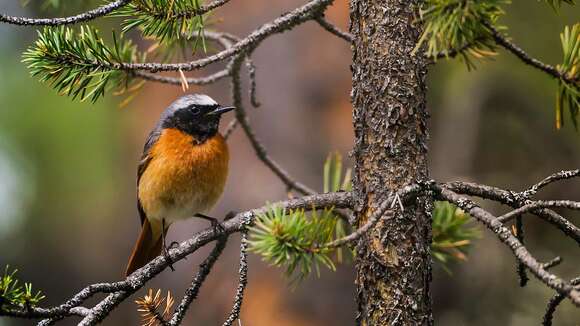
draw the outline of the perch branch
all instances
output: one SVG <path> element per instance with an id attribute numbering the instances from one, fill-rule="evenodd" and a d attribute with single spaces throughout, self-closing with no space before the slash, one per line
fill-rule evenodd
<path id="1" fill-rule="evenodd" d="M 224 233 L 211 228 L 195 233 L 190 239 L 183 242 L 176 248 L 170 249 L 168 253 L 169 262 L 163 254 L 130 275 L 124 281 L 109 283 L 99 283 L 88 286 L 62 305 L 51 308 L 44 308 L 32 307 L 28 309 L 1 311 L 0 315 L 13 316 L 23 318 L 43 318 L 60 319 L 72 315 L 78 315 L 81 310 L 85 316 L 79 325 L 95 325 L 107 317 L 114 308 L 128 297 L 140 289 L 151 279 L 167 268 L 171 262 L 178 262 L 208 243 L 218 239 L 223 236 L 245 230 L 252 222 L 256 215 L 266 213 L 271 205 L 267 205 L 259 208 L 240 213 L 231 219 L 222 223 Z M 320 194 L 302 197 L 279 202 L 273 204 L 288 210 L 303 209 L 309 210 L 328 207 L 343 208 L 350 208 L 352 204 L 351 194 L 347 192 Z M 111 293 L 95 306 L 87 310 L 74 308 L 79 307 L 84 301 L 98 293 Z"/>

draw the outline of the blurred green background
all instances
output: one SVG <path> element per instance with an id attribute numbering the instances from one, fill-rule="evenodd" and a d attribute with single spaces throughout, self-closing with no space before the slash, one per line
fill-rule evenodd
<path id="1" fill-rule="evenodd" d="M 30 77 L 19 56 L 35 37 L 35 29 L 0 25 L 0 264 L 18 268 L 22 280 L 30 281 L 47 295 L 44 305 L 57 305 L 88 283 L 119 280 L 139 228 L 135 199 L 135 171 L 145 137 L 164 108 L 181 93 L 181 88 L 150 84 L 127 107 L 119 108 L 119 98 L 110 96 L 94 104 L 73 102 Z M 554 129 L 555 81 L 502 51 L 492 60 L 479 63 L 476 71 L 468 72 L 460 62 L 440 62 L 429 71 L 429 107 L 431 115 L 431 175 L 438 180 L 468 180 L 520 190 L 553 172 L 580 167 L 580 138 L 569 122 L 560 132 Z M 353 145 L 350 101 L 350 46 L 309 22 L 291 32 L 271 38 L 254 54 L 261 108 L 250 113 L 257 132 L 274 157 L 307 184 L 320 189 L 323 162 L 328 152 L 338 150 L 346 155 Z M 512 255 L 494 236 L 485 231 L 471 251 L 467 262 L 452 267 L 452 276 L 436 267 L 432 284 L 437 325 L 538 325 L 551 291 L 533 279 L 527 288 L 519 288 Z M 267 266 L 256 256 L 250 257 L 250 282 L 242 315 L 243 325 L 352 325 L 355 311 L 352 265 L 341 265 L 336 273 L 324 272 L 321 279 L 312 278 L 292 292 L 278 270 Z M 559 33 L 580 18 L 580 7 L 565 6 L 556 14 L 544 2 L 518 0 L 506 8 L 505 22 L 514 41 L 533 55 L 553 65 L 561 61 Z M 218 217 L 231 210 L 243 210 L 285 197 L 285 188 L 256 158 L 240 130 L 231 137 L 231 172 L 223 199 L 212 213 Z M 234 238 L 188 314 L 187 324 L 216 325 L 224 321 L 237 285 L 237 242 Z M 561 255 L 565 262 L 553 271 L 568 279 L 580 273 L 578 246 L 555 229 L 533 217 L 526 217 L 527 246 L 543 261 Z M 261 0 L 233 1 L 213 15 L 214 27 L 243 36 L 262 23 L 304 2 L 293 0 L 275 4 Z M 154 288 L 170 289 L 179 298 L 207 248 L 176 265 L 177 272 L 164 272 L 149 285 Z M 65 3 L 64 9 L 41 11 L 37 0 L 22 8 L 18 0 L 2 0 L 0 12 L 33 17 L 69 14 L 95 5 L 88 1 Z M 547 187 L 541 198 L 580 200 L 578 181 Z M 135 305 L 128 300 L 105 325 L 137 325 L 139 317 Z M 580 310 L 565 302 L 556 313 L 555 325 L 580 325 Z M 229 104 L 229 82 L 223 81 L 215 85 L 191 90 L 206 93 L 223 103 Z M 182 240 L 207 224 L 191 220 L 170 231 L 170 239 Z M 329 19 L 347 29 L 348 3 L 338 0 L 328 13 Z M 114 20 L 100 19 L 97 23 L 105 35 L 116 25 Z M 0 319 L 0 326 L 29 325 L 33 322 Z M 580 224 L 579 214 L 567 214 L 576 225 Z M 74 324 L 74 318 L 62 324 Z"/>

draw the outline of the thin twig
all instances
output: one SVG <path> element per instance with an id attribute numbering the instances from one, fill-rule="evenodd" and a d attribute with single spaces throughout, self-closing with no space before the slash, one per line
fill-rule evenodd
<path id="1" fill-rule="evenodd" d="M 232 69 L 232 90 L 233 104 L 236 108 L 236 117 L 254 149 L 257 156 L 264 164 L 272 170 L 289 189 L 294 189 L 303 194 L 313 194 L 315 191 L 291 177 L 288 172 L 283 169 L 279 164 L 270 157 L 265 147 L 257 138 L 250 124 L 244 108 L 241 93 L 241 86 L 240 75 L 241 63 L 245 56 L 242 54 L 235 59 Z"/>
<path id="2" fill-rule="evenodd" d="M 248 77 L 250 82 L 249 93 L 250 102 L 254 108 L 257 108 L 261 106 L 261 103 L 258 101 L 257 96 L 256 70 L 256 68 L 249 56 L 248 56 L 246 60 L 245 61 L 248 73 Z"/>
<path id="3" fill-rule="evenodd" d="M 0 23 L 6 23 L 25 26 L 28 25 L 56 26 L 61 25 L 68 25 L 91 20 L 107 15 L 115 10 L 124 6 L 132 0 L 118 0 L 83 13 L 73 16 L 58 18 L 31 18 L 10 16 L 2 14 L 0 14 Z"/>
<path id="4" fill-rule="evenodd" d="M 566 296 L 565 295 L 561 293 L 557 293 L 550 299 L 547 305 L 546 311 L 543 318 L 543 322 L 542 325 L 545 326 L 550 326 L 552 325 L 553 315 L 555 313 L 556 309 Z M 580 283 L 580 277 L 579 277 L 569 281 L 573 285 L 579 285 Z"/>
<path id="5" fill-rule="evenodd" d="M 525 266 L 521 261 L 516 260 L 516 268 L 519 280 L 520 287 L 525 287 L 529 281 L 529 277 L 527 275 Z M 525 241 L 523 223 L 521 214 L 516 217 L 515 230 L 515 235 L 522 245 L 525 245 Z"/>
<path id="6" fill-rule="evenodd" d="M 338 248 L 348 243 L 352 243 L 368 232 L 386 213 L 392 216 L 395 212 L 393 208 L 399 205 L 403 207 L 402 201 L 407 201 L 411 199 L 410 197 L 420 191 L 421 187 L 418 185 L 413 185 L 411 186 L 407 186 L 391 195 L 385 200 L 379 206 L 371 215 L 363 226 L 357 229 L 357 230 L 346 236 L 323 245 L 319 248 Z M 390 212 L 386 210 L 391 209 Z M 399 199 L 403 197 L 403 200 Z"/>
<path id="7" fill-rule="evenodd" d="M 133 72 L 134 76 L 145 80 L 163 83 L 175 85 L 182 85 L 182 79 L 176 77 L 162 76 L 155 74 L 144 72 L 138 71 Z M 224 78 L 229 76 L 229 72 L 227 68 L 205 77 L 193 78 L 186 78 L 187 83 L 191 85 L 206 85 L 214 83 Z"/>
<path id="8" fill-rule="evenodd" d="M 511 220 L 516 217 L 521 215 L 525 213 L 533 211 L 539 208 L 565 208 L 575 210 L 580 210 L 580 202 L 567 200 L 551 200 L 549 201 L 533 201 L 501 216 L 497 218 L 500 222 L 504 223 Z"/>
<path id="9" fill-rule="evenodd" d="M 315 20 L 320 26 L 332 34 L 348 42 L 348 43 L 352 43 L 354 39 L 353 35 L 340 29 L 325 19 L 324 15 L 321 15 L 317 17 L 316 16 Z"/>
<path id="10" fill-rule="evenodd" d="M 192 10 L 175 13 L 169 17 L 176 20 L 180 19 L 190 18 L 203 15 L 215 9 L 224 5 L 231 0 L 215 0 L 207 5 L 200 6 L 199 8 Z M 167 13 L 162 13 L 165 15 Z"/>
<path id="11" fill-rule="evenodd" d="M 442 51 L 438 53 L 433 56 L 427 56 L 427 58 L 432 62 L 430 63 L 435 63 L 437 59 L 441 59 L 454 58 L 470 48 L 473 47 L 476 43 L 485 39 L 484 37 L 480 37 L 475 39 L 472 43 L 468 43 L 456 48 Z"/>
<path id="12" fill-rule="evenodd" d="M 562 262 L 562 258 L 559 256 L 557 256 L 551 260 L 547 262 L 542 264 L 542 267 L 547 270 L 548 270 L 558 265 Z"/>
<path id="13" fill-rule="evenodd" d="M 191 78 L 181 78 L 165 76 L 159 76 L 161 75 L 140 71 L 130 71 L 131 75 L 145 80 L 181 86 L 184 82 L 190 85 L 206 85 L 211 84 L 231 75 L 231 61 L 225 68 L 206 77 Z M 233 43 L 230 34 L 205 30 L 203 33 L 203 37 L 216 42 L 224 49 L 232 48 Z M 179 73 L 184 73 L 181 69 Z"/>
<path id="14" fill-rule="evenodd" d="M 207 258 L 200 264 L 199 269 L 192 281 L 190 286 L 187 289 L 179 305 L 176 309 L 171 319 L 167 324 L 172 326 L 180 325 L 191 303 L 196 299 L 200 289 L 209 273 L 210 273 L 213 266 L 225 248 L 227 241 L 227 235 L 218 239 L 214 248 Z"/>
<path id="15" fill-rule="evenodd" d="M 528 54 L 522 49 L 512 42 L 492 25 L 488 22 L 484 21 L 483 23 L 486 28 L 490 31 L 491 35 L 497 44 L 503 47 L 510 52 L 520 59 L 520 60 L 529 65 L 543 71 L 548 74 L 555 78 L 563 80 L 569 83 L 575 83 L 578 82 L 563 74 L 555 67 L 542 62 L 539 60 L 532 57 Z"/>
<path id="16" fill-rule="evenodd" d="M 234 300 L 234 303 L 231 311 L 223 326 L 231 326 L 234 321 L 239 319 L 244 296 L 244 292 L 248 281 L 247 278 L 248 269 L 247 260 L 247 252 L 248 248 L 247 235 L 247 230 L 244 230 L 241 232 L 242 236 L 240 248 L 240 264 L 238 273 L 239 277 L 239 282 Z"/>
<path id="17" fill-rule="evenodd" d="M 14 316 L 30 318 L 64 317 L 73 314 L 72 308 L 79 306 L 87 299 L 98 293 L 110 293 L 130 288 L 131 284 L 125 281 L 120 282 L 106 283 L 98 283 L 87 286 L 64 303 L 56 307 L 48 308 L 31 307 L 25 310 L 18 311 L 10 310 L 8 311 L 0 310 L 0 316 Z"/>
<path id="18" fill-rule="evenodd" d="M 564 170 L 553 174 L 545 178 L 539 182 L 535 184 L 527 190 L 523 192 L 523 195 L 529 198 L 535 195 L 539 190 L 548 185 L 554 182 L 573 178 L 580 177 L 580 168 L 575 170 Z"/>
<path id="19" fill-rule="evenodd" d="M 518 193 L 495 187 L 467 182 L 451 182 L 442 185 L 456 193 L 469 195 L 491 200 L 507 205 L 513 208 L 518 208 L 533 202 Z M 580 244 L 580 229 L 563 217 L 555 212 L 551 210 L 543 208 L 537 208 L 529 212 L 541 218 L 550 223 L 562 231 L 566 235 Z"/>
<path id="20" fill-rule="evenodd" d="M 238 120 L 235 118 L 228 123 L 228 124 L 224 132 L 224 138 L 227 139 L 229 138 L 238 125 Z"/>

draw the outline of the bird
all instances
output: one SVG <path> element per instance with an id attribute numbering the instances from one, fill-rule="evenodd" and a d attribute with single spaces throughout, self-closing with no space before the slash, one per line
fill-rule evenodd
<path id="1" fill-rule="evenodd" d="M 216 219 L 205 215 L 218 201 L 224 189 L 228 173 L 229 155 L 227 143 L 218 130 L 221 115 L 236 108 L 229 106 L 221 106 L 209 96 L 202 94 L 188 94 L 177 99 L 165 109 L 156 125 L 147 138 L 137 170 L 137 206 L 141 223 L 141 231 L 130 257 L 125 272 L 126 277 L 145 265 L 163 252 L 169 260 L 165 238 L 169 227 L 172 223 L 194 217 L 210 220 L 214 226 L 219 225 Z"/>

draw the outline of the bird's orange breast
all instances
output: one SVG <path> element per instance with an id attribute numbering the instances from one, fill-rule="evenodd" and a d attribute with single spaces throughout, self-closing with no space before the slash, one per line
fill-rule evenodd
<path id="1" fill-rule="evenodd" d="M 149 153 L 149 162 L 140 179 L 138 190 L 139 199 L 148 219 L 164 219 L 168 222 L 183 219 L 208 210 L 217 202 L 223 191 L 227 176 L 229 156 L 227 145 L 223 137 L 218 134 L 200 144 L 196 143 L 192 136 L 175 129 L 164 129 L 157 141 L 152 147 Z"/>

